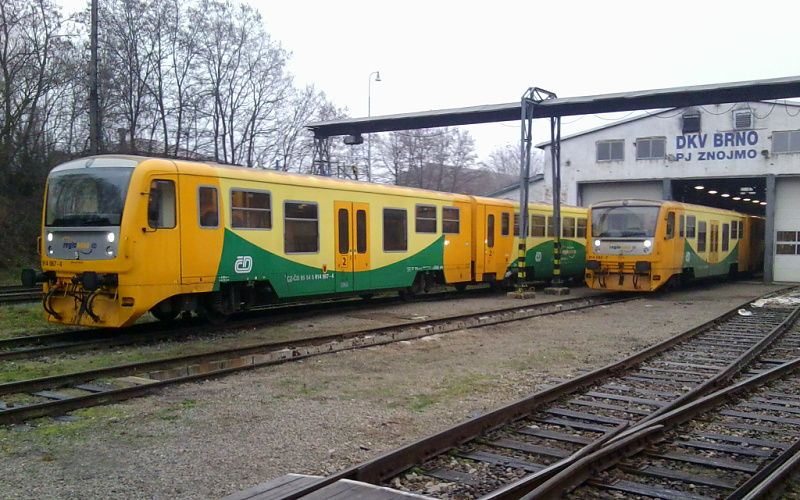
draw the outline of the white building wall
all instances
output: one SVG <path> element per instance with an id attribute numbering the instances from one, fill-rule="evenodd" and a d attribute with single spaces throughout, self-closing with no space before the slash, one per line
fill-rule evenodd
<path id="1" fill-rule="evenodd" d="M 772 154 L 771 131 L 800 130 L 800 107 L 768 103 L 742 103 L 738 104 L 707 105 L 697 109 L 701 115 L 701 133 L 682 135 L 681 130 L 683 109 L 666 111 L 562 140 L 562 185 L 566 192 L 563 201 L 570 204 L 578 204 L 578 184 L 595 182 L 614 183 L 646 180 L 760 176 L 770 173 L 778 175 L 800 173 L 800 154 Z M 649 137 L 666 137 L 666 159 L 636 160 L 636 139 Z M 624 160 L 596 162 L 596 145 L 598 141 L 624 139 Z M 754 111 L 754 128 L 747 130 L 734 130 L 732 110 L 749 108 Z M 545 186 L 552 185 L 549 148 L 545 147 Z"/>

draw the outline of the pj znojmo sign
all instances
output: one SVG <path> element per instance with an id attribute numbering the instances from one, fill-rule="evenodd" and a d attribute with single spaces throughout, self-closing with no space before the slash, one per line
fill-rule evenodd
<path id="1" fill-rule="evenodd" d="M 676 136 L 675 147 L 676 151 L 675 156 L 676 161 L 691 161 L 732 160 L 755 159 L 758 155 L 759 134 L 755 131 L 751 131 L 727 132 L 720 132 L 712 134 L 692 134 Z"/>

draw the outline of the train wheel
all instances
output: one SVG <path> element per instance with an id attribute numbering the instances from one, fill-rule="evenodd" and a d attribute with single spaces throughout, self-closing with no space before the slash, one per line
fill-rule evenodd
<path id="1" fill-rule="evenodd" d="M 456 284 L 454 286 L 457 292 L 463 292 L 467 289 L 467 285 L 465 284 Z"/>
<path id="2" fill-rule="evenodd" d="M 170 322 L 176 319 L 180 312 L 173 304 L 171 300 L 169 299 L 161 302 L 150 310 L 151 314 L 157 319 L 162 322 Z"/>
<path id="3" fill-rule="evenodd" d="M 399 290 L 398 293 L 402 301 L 409 302 L 413 301 L 416 296 L 416 294 L 411 286 L 408 288 Z"/>
<path id="4" fill-rule="evenodd" d="M 363 300 L 368 301 L 374 298 L 374 294 L 368 293 L 364 293 L 366 294 L 361 294 L 359 295 Z"/>

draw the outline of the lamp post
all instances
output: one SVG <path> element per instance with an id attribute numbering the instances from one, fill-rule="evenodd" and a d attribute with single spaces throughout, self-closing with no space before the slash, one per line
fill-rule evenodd
<path id="1" fill-rule="evenodd" d="M 369 74 L 368 83 L 368 119 L 371 115 L 371 85 L 373 81 L 373 75 L 375 76 L 374 81 L 379 83 L 381 80 L 379 71 L 375 71 Z M 368 146 L 367 155 L 367 178 L 368 182 L 371 182 L 371 134 L 367 134 L 367 142 Z"/>

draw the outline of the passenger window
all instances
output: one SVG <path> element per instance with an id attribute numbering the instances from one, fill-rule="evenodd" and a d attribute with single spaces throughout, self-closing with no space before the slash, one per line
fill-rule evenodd
<path id="1" fill-rule="evenodd" d="M 495 219 L 494 215 L 490 214 L 487 220 L 487 237 L 486 239 L 488 248 L 494 248 L 494 233 Z"/>
<path id="2" fill-rule="evenodd" d="M 306 202 L 284 202 L 284 245 L 286 253 L 315 253 L 319 251 L 318 207 L 316 203 Z"/>
<path id="3" fill-rule="evenodd" d="M 443 207 L 442 211 L 443 217 L 442 232 L 448 234 L 460 234 L 460 209 L 455 207 Z"/>
<path id="4" fill-rule="evenodd" d="M 587 218 L 577 218 L 577 225 L 576 238 L 585 238 L 587 235 Z"/>
<path id="5" fill-rule="evenodd" d="M 362 254 L 367 253 L 367 219 L 365 210 L 357 210 L 356 215 L 356 239 L 357 253 Z"/>
<path id="6" fill-rule="evenodd" d="M 669 240 L 674 238 L 675 234 L 675 212 L 668 212 L 666 222 L 666 230 L 665 239 Z"/>
<path id="7" fill-rule="evenodd" d="M 518 237 L 520 233 L 520 214 L 515 212 L 514 217 L 514 224 L 513 233 L 515 237 Z"/>
<path id="8" fill-rule="evenodd" d="M 723 224 L 722 227 L 722 235 L 721 250 L 726 252 L 729 248 L 729 225 L 727 224 Z"/>
<path id="9" fill-rule="evenodd" d="M 696 216 L 687 216 L 686 238 L 695 238 L 696 234 Z"/>
<path id="10" fill-rule="evenodd" d="M 531 215 L 531 237 L 544 237 L 545 235 L 546 220 L 545 216 L 539 215 Z"/>
<path id="11" fill-rule="evenodd" d="M 176 224 L 176 206 L 175 185 L 173 181 L 169 180 L 153 180 L 151 183 L 148 204 L 148 224 L 150 228 L 157 229 L 175 228 Z"/>
<path id="12" fill-rule="evenodd" d="M 547 237 L 553 238 L 554 236 L 554 230 L 553 217 L 548 216 L 547 219 Z"/>
<path id="13" fill-rule="evenodd" d="M 393 209 L 385 208 L 383 211 L 383 227 L 384 251 L 407 251 L 407 211 L 403 209 Z"/>
<path id="14" fill-rule="evenodd" d="M 429 205 L 416 205 L 416 210 L 415 229 L 417 233 L 436 233 L 437 222 L 436 207 Z"/>
<path id="15" fill-rule="evenodd" d="M 697 244 L 697 252 L 706 252 L 707 232 L 707 224 L 703 221 L 699 221 L 697 229 L 697 235 L 698 239 Z"/>
<path id="16" fill-rule="evenodd" d="M 564 217 L 562 220 L 562 237 L 567 238 L 575 238 L 575 218 L 571 217 Z"/>
<path id="17" fill-rule="evenodd" d="M 679 221 L 679 236 L 680 238 L 684 238 L 685 234 L 685 215 L 681 215 Z"/>
<path id="18" fill-rule="evenodd" d="M 735 220 L 731 222 L 731 239 L 734 240 L 738 239 L 738 229 L 739 225 L 738 221 Z"/>
<path id="19" fill-rule="evenodd" d="M 349 237 L 349 214 L 347 209 L 342 208 L 338 210 L 338 254 L 346 254 L 350 252 Z"/>
<path id="20" fill-rule="evenodd" d="M 236 189 L 231 191 L 231 227 L 239 229 L 271 229 L 271 223 L 272 219 L 271 215 L 271 197 L 269 192 L 259 191 L 249 191 Z"/>
<path id="21" fill-rule="evenodd" d="M 502 236 L 508 236 L 510 233 L 510 218 L 509 213 L 503 212 L 501 215 L 501 232 Z"/>
<path id="22" fill-rule="evenodd" d="M 201 227 L 210 228 L 215 228 L 219 226 L 219 211 L 217 189 L 213 187 L 201 186 L 198 191 L 199 209 L 199 219 Z"/>

